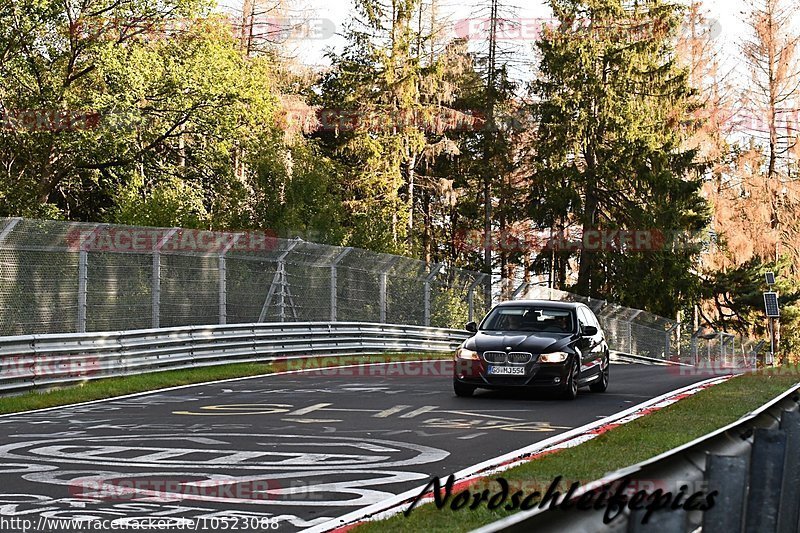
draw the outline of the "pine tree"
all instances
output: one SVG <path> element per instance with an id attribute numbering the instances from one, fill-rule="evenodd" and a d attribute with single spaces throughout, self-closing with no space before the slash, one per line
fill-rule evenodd
<path id="1" fill-rule="evenodd" d="M 707 206 L 699 194 L 701 166 L 695 161 L 696 151 L 682 149 L 682 141 L 696 125 L 685 119 L 694 111 L 694 94 L 687 81 L 687 72 L 675 64 L 674 41 L 681 19 L 681 7 L 659 0 L 631 3 L 620 0 L 550 0 L 558 25 L 545 30 L 536 46 L 541 56 L 540 75 L 533 85 L 539 122 L 531 198 L 534 212 L 564 224 L 564 229 L 582 235 L 598 229 L 656 230 L 667 237 L 702 229 L 707 221 Z M 697 293 L 699 280 L 691 273 L 698 250 L 691 246 L 650 252 L 624 250 L 582 251 L 578 256 L 577 292 L 641 307 L 644 301 L 653 312 L 674 316 L 683 298 Z"/>

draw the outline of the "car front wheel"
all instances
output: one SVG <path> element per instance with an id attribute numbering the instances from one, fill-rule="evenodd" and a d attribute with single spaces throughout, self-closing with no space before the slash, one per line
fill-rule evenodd
<path id="1" fill-rule="evenodd" d="M 458 381 L 454 380 L 454 391 L 457 397 L 471 397 L 475 391 L 476 387 L 464 384 Z"/>
<path id="2" fill-rule="evenodd" d="M 607 353 L 604 358 L 603 364 L 600 365 L 602 369 L 600 374 L 600 378 L 591 384 L 589 388 L 593 392 L 598 393 L 602 393 L 606 391 L 609 383 L 609 375 L 610 361 Z"/>
<path id="3" fill-rule="evenodd" d="M 561 395 L 562 399 L 567 400 L 573 400 L 577 397 L 578 389 L 578 383 L 580 368 L 577 356 L 573 360 L 571 368 L 568 377 Z"/>

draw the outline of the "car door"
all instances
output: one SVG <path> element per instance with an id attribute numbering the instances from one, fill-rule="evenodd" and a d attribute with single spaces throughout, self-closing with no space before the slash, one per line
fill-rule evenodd
<path id="1" fill-rule="evenodd" d="M 598 330 L 596 334 L 583 340 L 583 354 L 582 361 L 584 368 L 590 375 L 595 374 L 599 374 L 601 370 L 602 359 L 604 351 L 603 342 L 603 334 L 598 322 L 591 310 L 587 307 L 581 307 L 578 309 L 579 315 L 579 319 L 582 325 L 593 326 Z"/>

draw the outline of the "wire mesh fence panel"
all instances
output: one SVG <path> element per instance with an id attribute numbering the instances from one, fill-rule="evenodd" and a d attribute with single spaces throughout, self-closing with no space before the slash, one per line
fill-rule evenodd
<path id="1" fill-rule="evenodd" d="M 142 254 L 97 252 L 89 255 L 87 259 L 87 331 L 103 331 L 123 329 L 142 329 L 152 326 L 152 257 Z"/>
<path id="2" fill-rule="evenodd" d="M 488 310 L 483 295 L 487 275 L 364 250 L 308 243 L 299 239 L 278 239 L 264 231 L 228 232 L 0 218 L 0 335 L 120 330 L 209 324 L 296 321 L 356 321 L 461 327 L 471 307 L 478 320 Z"/>
<path id="3" fill-rule="evenodd" d="M 592 309 L 606 334 L 608 343 L 612 350 L 660 359 L 673 359 L 678 352 L 674 349 L 672 337 L 678 326 L 678 322 L 640 310 L 609 303 L 603 300 L 593 299 L 541 286 L 531 286 L 525 293 L 525 298 L 564 301 L 578 301 L 584 303 Z"/>
<path id="4" fill-rule="evenodd" d="M 416 277 L 416 283 L 410 283 L 409 278 L 401 275 L 389 275 L 387 281 L 387 292 L 386 303 L 387 323 L 399 324 L 420 325 L 424 324 L 425 320 L 424 300 L 425 294 L 424 287 Z"/>
<path id="5" fill-rule="evenodd" d="M 588 298 L 567 292 L 540 286 L 531 286 L 522 294 L 523 298 L 563 301 L 578 301 L 587 304 L 595 313 L 606 335 L 611 350 L 659 359 L 667 359 L 689 364 L 712 364 L 722 367 L 748 368 L 755 365 L 756 353 L 759 347 L 756 341 L 725 332 L 715 332 L 707 338 L 700 336 L 689 327 L 676 321 L 641 310 L 622 306 L 602 300 Z"/>
<path id="6" fill-rule="evenodd" d="M 215 256 L 182 255 L 170 253 L 161 255 L 160 323 L 161 327 L 210 324 L 218 323 L 219 279 L 219 258 Z"/>
<path id="7" fill-rule="evenodd" d="M 0 331 L 4 335 L 13 335 L 76 331 L 78 304 L 78 255 L 73 253 L 12 249 L 0 249 Z"/>
<path id="8" fill-rule="evenodd" d="M 242 256 L 234 256 L 226 259 L 226 286 L 227 290 L 226 299 L 226 322 L 230 324 L 239 323 L 251 323 L 258 322 L 277 269 L 276 261 L 260 260 Z"/>

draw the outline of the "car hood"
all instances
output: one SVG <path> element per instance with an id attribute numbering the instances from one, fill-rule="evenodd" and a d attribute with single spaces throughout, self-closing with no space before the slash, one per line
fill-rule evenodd
<path id="1" fill-rule="evenodd" d="M 479 332 L 465 342 L 463 347 L 480 352 L 491 351 L 505 351 L 509 349 L 513 351 L 525 351 L 533 353 L 548 353 L 565 349 L 573 342 L 574 336 L 567 334 L 563 335 L 529 334 L 514 332 Z"/>

